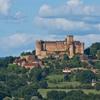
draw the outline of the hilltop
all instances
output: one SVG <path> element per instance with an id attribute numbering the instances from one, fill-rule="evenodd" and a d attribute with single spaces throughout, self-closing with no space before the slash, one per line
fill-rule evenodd
<path id="1" fill-rule="evenodd" d="M 89 98 L 92 100 L 99 100 L 100 93 L 97 91 L 100 90 L 100 58 L 99 52 L 100 48 L 100 43 L 94 43 L 94 44 L 85 50 L 85 54 L 84 55 L 80 55 L 78 54 L 71 58 L 66 54 L 63 55 L 59 57 L 55 56 L 50 56 L 46 58 L 40 59 L 37 58 L 35 54 L 35 50 L 31 52 L 22 52 L 20 56 L 21 57 L 10 57 L 0 58 L 0 99 L 5 98 L 5 99 L 9 97 L 9 99 L 14 98 L 14 100 L 18 99 L 18 100 L 22 98 L 26 100 L 31 100 L 32 98 L 36 98 L 34 100 L 38 99 L 41 100 L 49 100 L 49 98 L 55 98 L 55 95 L 60 96 L 59 98 L 62 98 L 59 100 L 67 100 L 63 98 L 69 98 L 68 97 L 72 98 L 71 94 L 69 93 L 73 94 L 73 97 L 76 98 L 79 96 L 75 97 L 74 93 L 75 94 L 76 93 L 86 99 Z M 31 67 L 27 67 L 27 68 L 23 65 L 25 64 L 33 64 Z M 19 61 L 19 60 L 23 62 L 21 66 L 20 63 L 15 63 L 16 59 Z M 40 63 L 38 62 L 42 62 L 42 64 L 40 65 L 36 65 Z M 82 91 L 78 91 L 79 88 Z M 92 93 L 92 98 L 90 94 L 90 93 Z M 93 99 L 95 97 L 98 99 Z M 33 66 L 34 64 L 34 67 L 32 67 Z M 63 97 L 62 96 L 60 95 L 63 95 Z M 57 99 L 52 99 L 55 100 Z M 68 99 L 71 100 L 73 99 Z M 84 97 L 83 95 L 84 93 Z"/>

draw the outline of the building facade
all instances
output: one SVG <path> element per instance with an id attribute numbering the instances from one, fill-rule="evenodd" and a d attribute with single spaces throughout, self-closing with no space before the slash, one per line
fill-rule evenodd
<path id="1" fill-rule="evenodd" d="M 66 37 L 64 41 L 45 41 L 39 40 L 41 41 L 36 41 L 36 56 L 41 59 L 47 57 L 51 55 L 59 55 L 66 54 L 71 58 L 76 54 L 83 54 L 84 52 L 84 43 L 83 43 L 79 41 L 74 41 L 74 37 L 72 35 L 68 35 L 67 38 Z"/>
<path id="2" fill-rule="evenodd" d="M 41 60 L 35 58 L 34 55 L 25 55 L 27 56 L 22 56 L 16 59 L 13 64 L 15 64 L 22 67 L 30 69 L 38 67 L 36 68 L 41 67 L 43 66 L 41 65 L 43 65 Z"/>

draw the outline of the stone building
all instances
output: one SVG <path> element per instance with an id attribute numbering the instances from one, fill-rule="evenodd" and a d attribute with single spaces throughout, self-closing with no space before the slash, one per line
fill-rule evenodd
<path id="1" fill-rule="evenodd" d="M 47 57 L 51 55 L 59 55 L 66 54 L 71 58 L 76 54 L 83 54 L 84 52 L 84 43 L 83 43 L 79 41 L 74 41 L 74 39 L 72 35 L 68 35 L 67 38 L 66 37 L 64 41 L 45 41 L 39 40 L 41 41 L 36 41 L 36 56 L 41 59 L 45 57 Z"/>
<path id="2" fill-rule="evenodd" d="M 38 67 L 42 67 L 42 65 L 43 65 L 41 60 L 35 58 L 34 55 L 25 55 L 27 56 L 22 56 L 16 59 L 13 64 L 15 64 L 22 67 L 30 69 Z"/>

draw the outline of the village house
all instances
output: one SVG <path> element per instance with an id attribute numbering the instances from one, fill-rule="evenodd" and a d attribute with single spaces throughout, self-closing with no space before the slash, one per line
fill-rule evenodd
<path id="1" fill-rule="evenodd" d="M 19 66 L 31 69 L 37 67 L 41 67 L 42 65 L 42 61 L 34 57 L 36 56 L 32 55 L 25 55 L 27 56 L 22 56 L 18 58 L 14 61 L 14 64 L 17 64 Z"/>

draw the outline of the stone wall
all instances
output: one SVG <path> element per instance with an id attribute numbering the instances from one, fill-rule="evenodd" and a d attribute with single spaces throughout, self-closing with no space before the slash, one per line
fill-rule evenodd
<path id="1" fill-rule="evenodd" d="M 73 37 L 74 36 L 70 35 L 63 41 L 36 41 L 36 54 L 39 58 L 43 58 L 48 56 L 49 55 L 55 54 L 56 51 L 56 53 L 59 52 L 59 54 L 64 54 L 64 53 L 68 54 L 70 58 L 74 56 L 76 54 L 83 54 L 84 52 L 84 43 L 82 43 L 79 41 L 74 41 Z"/>

